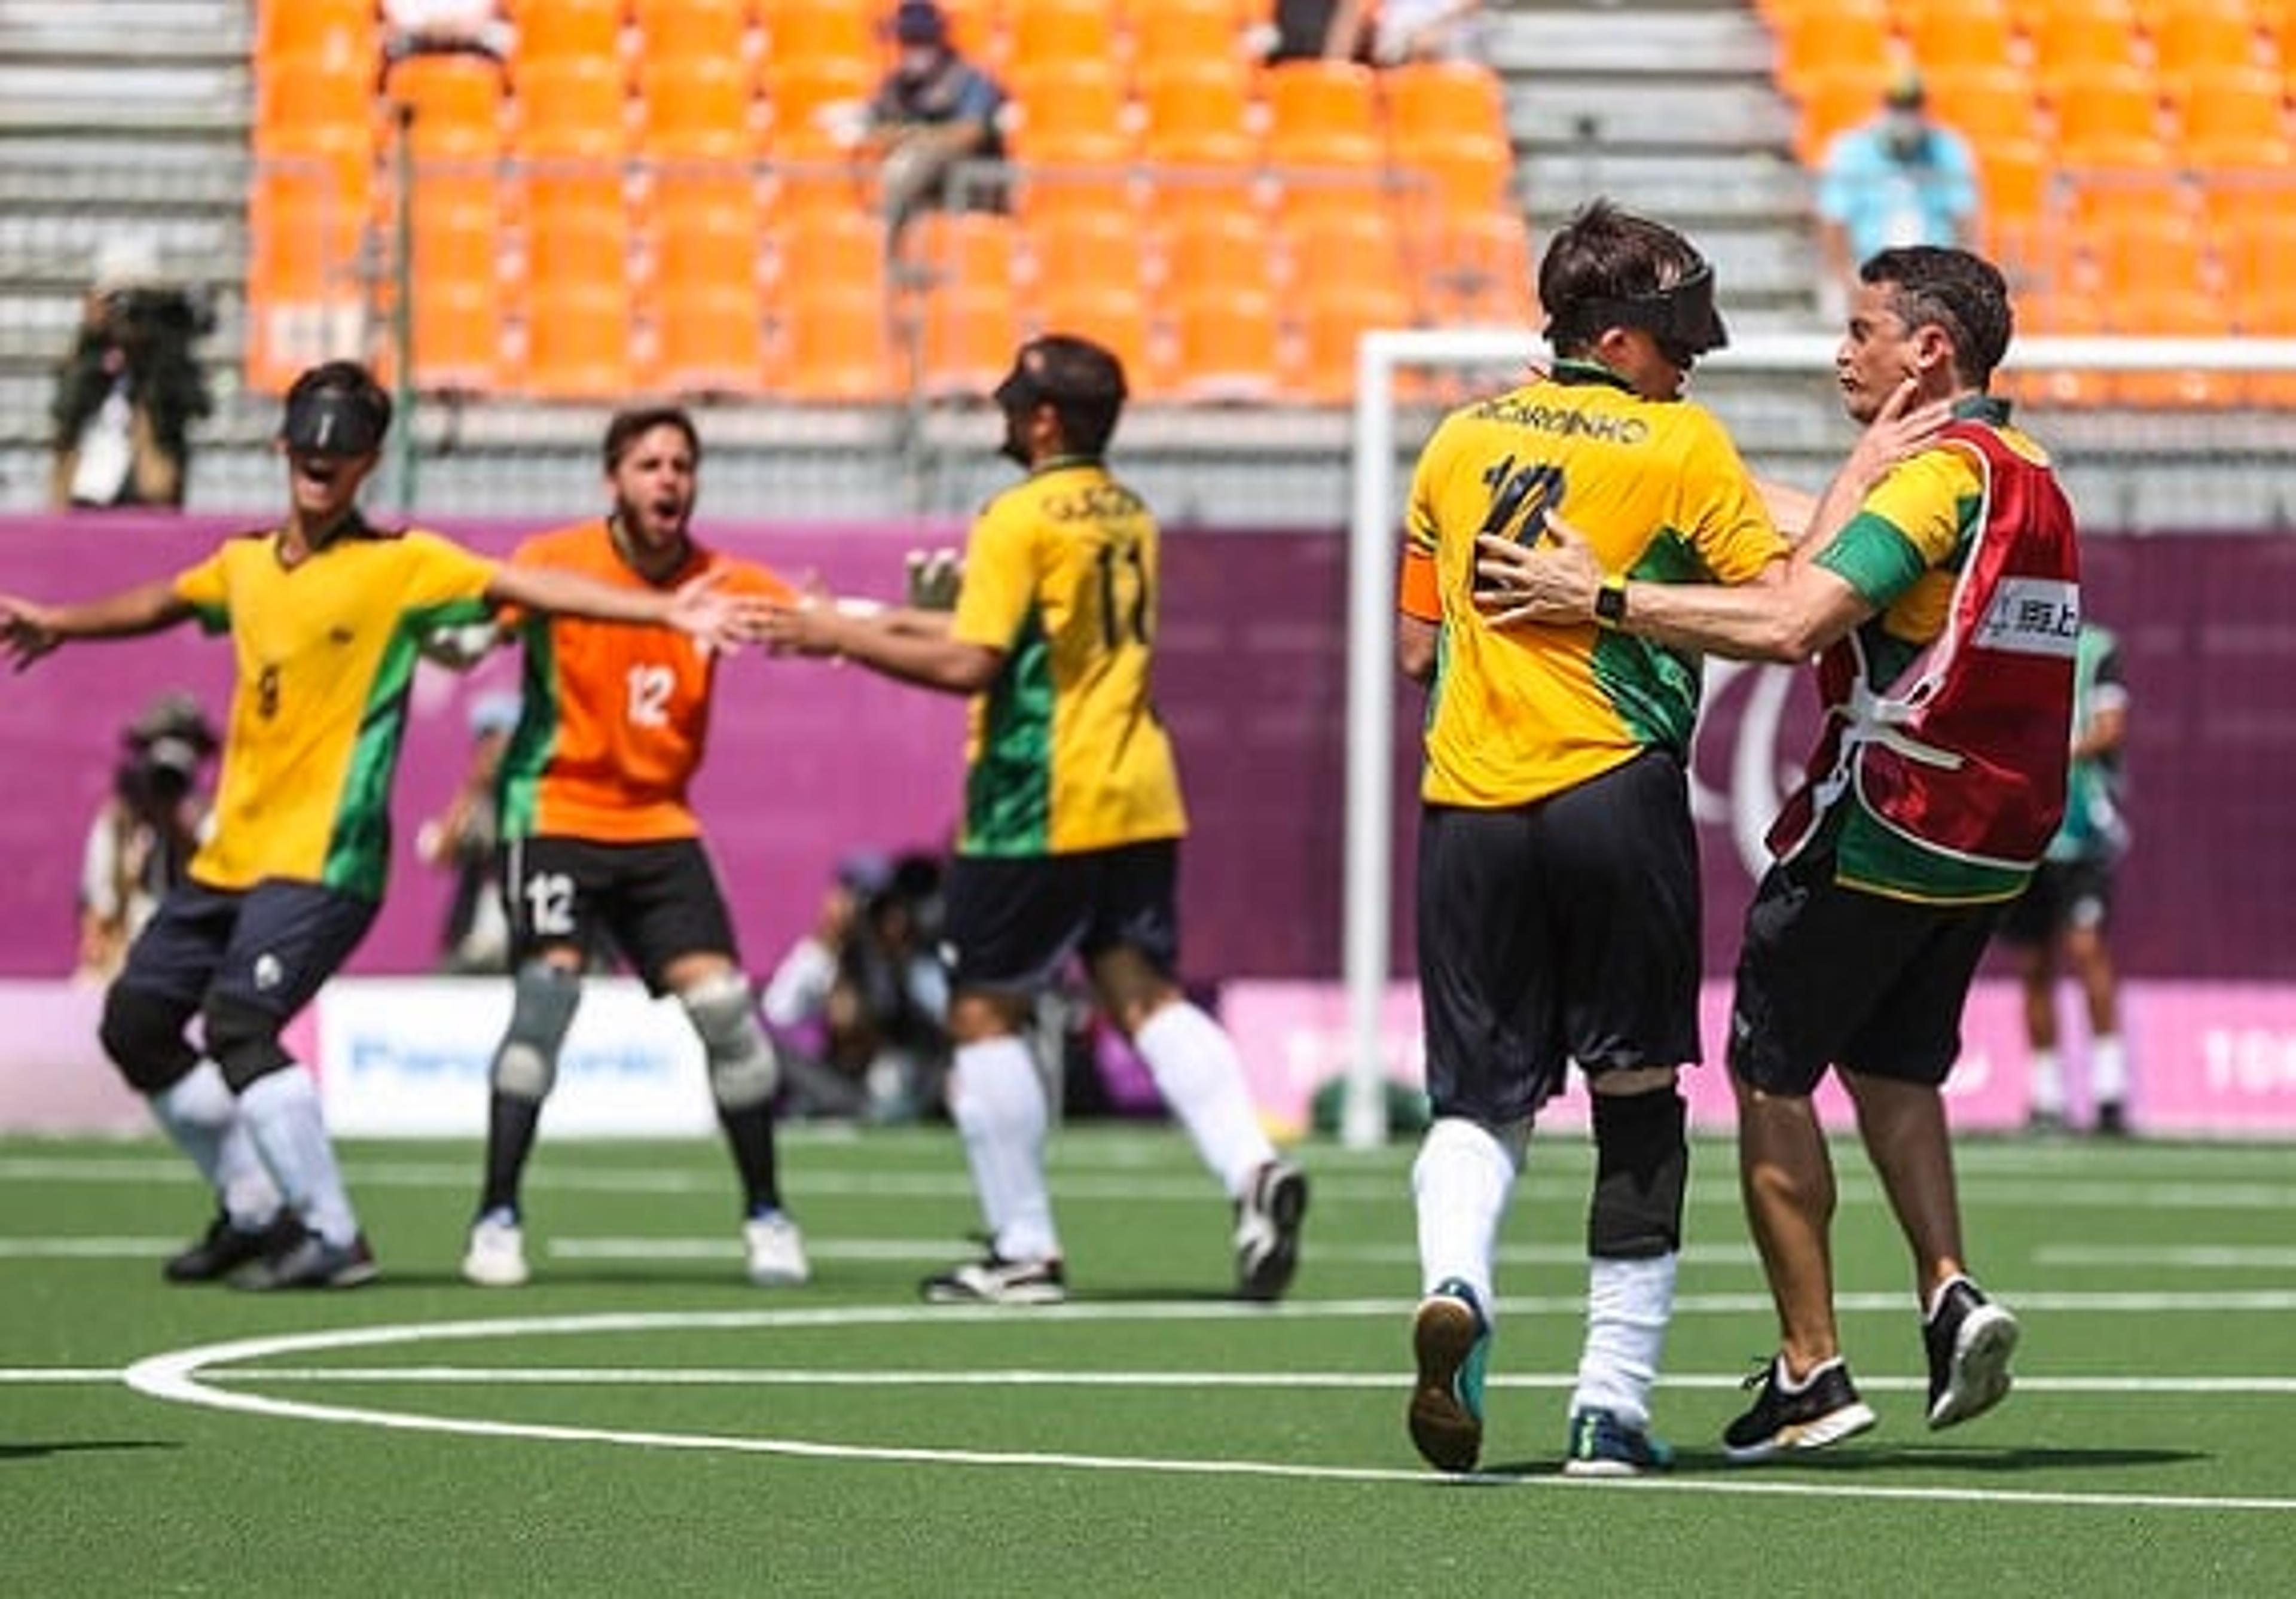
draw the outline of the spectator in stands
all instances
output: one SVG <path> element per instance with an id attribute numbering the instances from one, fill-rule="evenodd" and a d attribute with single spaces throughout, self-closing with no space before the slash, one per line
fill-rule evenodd
<path id="1" fill-rule="evenodd" d="M 1253 47 L 1265 65 L 1291 61 L 1323 59 L 1369 61 L 1371 51 L 1371 21 L 1360 0 L 1277 0 L 1269 20 L 1255 30 Z"/>
<path id="2" fill-rule="evenodd" d="M 514 31 L 494 0 L 382 0 L 385 64 L 421 54 L 463 54 L 480 56 L 499 64 L 509 57 L 514 40 Z"/>
<path id="3" fill-rule="evenodd" d="M 521 700 L 514 692 L 482 694 L 470 709 L 472 750 L 463 781 L 444 812 L 418 829 L 415 851 L 427 865 L 454 871 L 455 881 L 440 937 L 440 971 L 456 974 L 500 973 L 507 970 L 509 928 L 502 902 L 503 882 L 497 850 L 496 781 L 503 755 L 520 716 Z"/>
<path id="4" fill-rule="evenodd" d="M 209 799 L 199 783 L 202 769 L 221 742 L 197 701 L 184 693 L 163 695 L 122 731 L 123 757 L 115 770 L 112 792 L 91 824 L 83 856 L 76 980 L 103 983 L 118 975 L 127 948 L 168 890 L 182 882 L 205 824 Z"/>
<path id="5" fill-rule="evenodd" d="M 160 275 L 156 248 L 148 238 L 131 236 L 108 241 L 98 252 L 94 277 L 72 351 L 60 367 L 52 414 L 55 428 L 52 501 L 57 509 L 134 505 L 182 506 L 186 493 L 190 425 L 212 409 L 211 396 L 193 347 L 213 325 L 212 312 Z"/>
<path id="6" fill-rule="evenodd" d="M 901 0 L 891 24 L 898 56 L 868 106 L 861 137 L 882 156 L 882 201 L 890 240 L 897 243 L 908 220 L 922 209 L 1003 209 L 1002 183 L 971 180 L 956 170 L 964 163 L 999 161 L 1005 153 L 999 123 L 1008 98 L 1001 86 L 955 48 L 946 15 L 933 0 Z"/>
<path id="7" fill-rule="evenodd" d="M 814 928 L 788 950 L 767 986 L 762 1007 L 783 1047 L 788 1114 L 862 1118 L 879 1122 L 914 1121 L 935 1097 L 948 1060 L 947 976 L 939 958 L 941 865 L 930 855 L 912 854 L 893 861 L 873 852 L 860 852 L 840 863 Z"/>
<path id="8" fill-rule="evenodd" d="M 1979 202 L 1975 165 L 1964 138 L 1928 115 L 1925 86 L 1918 73 L 1908 70 L 1891 80 L 1878 116 L 1836 136 L 1824 155 L 1816 200 L 1824 276 L 1819 291 L 1821 319 L 1837 324 L 1857 283 L 1857 265 L 1884 249 L 1915 245 L 1966 246 L 1972 237 Z"/>
<path id="9" fill-rule="evenodd" d="M 1357 0 L 1344 9 L 1359 14 L 1368 11 L 1372 57 L 1379 65 L 1390 66 L 1406 62 L 1448 60 L 1483 61 L 1486 56 L 1480 0 Z M 1344 17 L 1339 25 L 1342 29 L 1362 25 Z"/>
<path id="10" fill-rule="evenodd" d="M 2120 1027 L 2117 972 L 2105 936 L 2111 911 L 2115 873 L 2129 836 L 2121 807 L 2122 753 L 2127 734 L 2128 696 L 2117 641 L 2112 631 L 2083 619 L 2077 645 L 2073 729 L 2066 815 L 2028 890 L 2005 914 L 1998 936 L 2017 953 L 2030 1058 L 2030 1120 L 2038 1131 L 2062 1126 L 2066 1104 L 2059 1045 L 2055 992 L 2061 953 L 2084 996 L 2090 1032 L 2088 1067 L 2095 1128 L 2103 1135 L 2125 1133 L 2128 1068 Z"/>

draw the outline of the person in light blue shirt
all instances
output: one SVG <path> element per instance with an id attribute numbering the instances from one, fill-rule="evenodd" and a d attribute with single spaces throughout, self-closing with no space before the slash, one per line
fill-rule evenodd
<path id="1" fill-rule="evenodd" d="M 1980 198 L 1974 161 L 1964 138 L 1929 116 L 1924 86 L 1918 75 L 1909 71 L 1890 82 L 1877 116 L 1835 136 L 1824 157 L 1816 199 L 1826 278 L 1822 306 L 1848 293 L 1859 263 L 1882 250 L 1910 245 L 1968 246 L 1972 241 Z"/>

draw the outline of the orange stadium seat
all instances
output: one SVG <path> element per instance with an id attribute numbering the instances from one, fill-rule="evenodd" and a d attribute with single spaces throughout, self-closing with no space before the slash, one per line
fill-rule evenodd
<path id="1" fill-rule="evenodd" d="M 2166 163 L 2161 107 L 2155 80 L 2144 70 L 2126 66 L 2093 65 L 2079 74 L 2060 80 L 2054 90 L 2056 152 L 2061 162 L 2070 167 L 2156 167 Z"/>
<path id="2" fill-rule="evenodd" d="M 1521 327 L 1536 322 L 1535 271 L 1528 229 L 1520 215 L 1494 211 L 1450 218 L 1435 238 L 1421 274 L 1431 317 L 1437 324 Z"/>
<path id="3" fill-rule="evenodd" d="M 504 144 L 504 86 L 501 70 L 491 62 L 467 57 L 436 55 L 411 57 L 393 66 L 386 86 L 390 102 L 411 112 L 410 135 L 416 156 L 483 160 L 501 153 Z"/>
<path id="4" fill-rule="evenodd" d="M 1410 301 L 1399 286 L 1379 287 L 1366 282 L 1318 288 L 1312 284 L 1298 304 L 1299 336 L 1292 341 L 1285 374 L 1293 390 L 1310 400 L 1329 405 L 1351 399 L 1357 389 L 1357 348 L 1362 334 L 1371 330 L 1403 328 L 1414 325 Z"/>
<path id="5" fill-rule="evenodd" d="M 634 320 L 627 287 L 617 278 L 591 278 L 529 284 L 526 299 L 526 346 L 522 365 L 523 387 L 535 394 L 552 398 L 611 400 L 625 398 L 635 385 Z"/>
<path id="6" fill-rule="evenodd" d="M 1107 63 L 1117 58 L 1118 38 L 1107 0 L 1004 0 L 1006 70 L 1015 76 L 1045 64 Z"/>
<path id="7" fill-rule="evenodd" d="M 1824 160 L 1829 145 L 1837 135 L 1869 119 L 1880 110 L 1885 87 L 1893 73 L 1890 69 L 1863 62 L 1812 72 L 1792 91 L 1799 110 L 1794 142 L 1796 154 L 1805 166 L 1816 168 Z"/>
<path id="8" fill-rule="evenodd" d="M 1017 280 L 1022 240 L 1018 223 L 1009 217 L 981 213 L 927 212 L 916 217 L 908 226 L 899 245 L 900 258 L 922 274 L 929 299 L 953 291 L 980 296 L 1010 295 Z"/>
<path id="9" fill-rule="evenodd" d="M 2220 190 L 2210 198 L 2207 229 L 2225 273 L 2226 300 L 2241 308 L 2292 283 L 2288 264 L 2296 260 L 2296 214 L 2286 208 L 2283 193 L 2272 188 Z"/>
<path id="10" fill-rule="evenodd" d="M 869 102 L 876 88 L 877 74 L 867 60 L 816 56 L 788 60 L 769 54 L 762 65 L 761 86 L 768 110 L 767 146 L 776 159 L 815 160 L 845 154 L 824 127 L 820 119 L 825 108 L 844 103 Z"/>
<path id="11" fill-rule="evenodd" d="M 1023 164 L 1019 171 L 1015 196 L 1015 211 L 1032 226 L 1059 217 L 1105 215 L 1123 219 L 1127 226 L 1136 226 L 1144 184 L 1135 174 L 1111 168 L 1071 168 L 1055 163 L 1046 168 Z"/>
<path id="12" fill-rule="evenodd" d="M 644 215 L 652 234 L 656 296 L 674 297 L 684 292 L 711 293 L 725 288 L 757 296 L 763 245 L 756 193 L 748 173 L 737 168 L 669 168 L 658 176 Z"/>
<path id="13" fill-rule="evenodd" d="M 1382 156 L 1382 123 L 1373 69 L 1354 62 L 1326 60 L 1285 61 L 1260 71 L 1259 89 L 1267 113 L 1266 155 L 1272 163 L 1300 165 L 1369 165 Z"/>
<path id="14" fill-rule="evenodd" d="M 1257 160 L 1259 147 L 1248 70 L 1236 61 L 1164 65 L 1137 78 L 1137 98 L 1143 119 L 1141 152 L 1151 162 L 1237 166 Z"/>
<path id="15" fill-rule="evenodd" d="M 2280 76 L 2270 70 L 2251 66 L 2224 70 L 2187 85 L 2177 101 L 2177 134 L 2172 144 L 2182 164 L 2193 168 L 2285 168 L 2296 158 Z"/>
<path id="16" fill-rule="evenodd" d="M 750 159 L 762 148 L 764 129 L 748 67 L 738 60 L 660 61 L 648 58 L 640 64 L 638 144 L 652 158 L 722 160 Z"/>
<path id="17" fill-rule="evenodd" d="M 2120 72 L 2144 59 L 2134 14 L 2117 4 L 2099 4 L 2095 0 L 2049 0 L 2029 17 L 2026 32 L 2035 74 L 2046 94 L 2099 72 Z"/>
<path id="18" fill-rule="evenodd" d="M 2000 376 L 1999 387 L 2021 404 L 2084 407 L 2103 404 L 2111 398 L 2111 385 L 2105 374 L 2092 368 L 2076 370 L 2030 366 L 2018 344 L 2012 343 L 2008 365 Z M 2105 307 L 2100 297 L 2066 286 L 2052 285 L 2026 291 L 2019 306 L 2018 332 L 2021 336 L 2092 336 L 2106 332 Z"/>
<path id="19" fill-rule="evenodd" d="M 1776 39 L 1776 78 L 1783 87 L 1799 99 L 1808 83 L 1818 78 L 1861 70 L 1880 80 L 1898 64 L 1886 12 L 1878 0 L 1841 0 L 1841 4 L 1812 9 L 1780 21 Z"/>
<path id="20" fill-rule="evenodd" d="M 1009 152 L 1015 161 L 1063 165 L 1119 164 L 1133 158 L 1136 144 L 1128 123 L 1129 95 L 1114 67 L 1098 60 L 1080 61 L 1013 75 L 1012 112 L 1005 132 Z"/>
<path id="21" fill-rule="evenodd" d="M 1155 0 L 1134 7 L 1131 15 L 1131 36 L 1135 74 L 1146 76 L 1175 67 L 1203 62 L 1236 66 L 1245 61 L 1245 38 L 1236 9 L 1228 0 Z"/>
<path id="22" fill-rule="evenodd" d="M 649 377 L 651 385 L 674 393 L 746 394 L 757 392 L 767 377 L 766 333 L 758 298 L 751 287 L 715 284 L 657 294 L 652 300 L 655 337 Z"/>
<path id="23" fill-rule="evenodd" d="M 2095 276 L 2095 288 L 2109 299 L 2128 295 L 2160 296 L 2200 292 L 2208 288 L 2211 260 L 2200 231 L 2170 197 L 2162 196 L 2152 211 L 2134 210 L 2093 221 L 2083 229 L 2080 246 Z"/>
<path id="24" fill-rule="evenodd" d="M 1384 70 L 1378 78 L 1389 137 L 1397 144 L 1422 139 L 1483 138 L 1505 143 L 1509 138 L 1502 86 L 1496 73 L 1478 63 L 1451 61 L 1404 63 Z"/>
<path id="25" fill-rule="evenodd" d="M 741 63 L 749 60 L 750 16 L 750 0 L 630 0 L 629 15 L 636 27 L 640 63 L 667 61 L 697 63 L 710 62 Z"/>
<path id="26" fill-rule="evenodd" d="M 624 0 L 529 0 L 518 7 L 512 51 L 513 71 L 541 61 L 573 58 L 619 62 L 621 53 Z"/>
<path id="27" fill-rule="evenodd" d="M 2147 20 L 2157 72 L 2173 93 L 2182 93 L 2197 82 L 2259 68 L 2269 59 L 2262 53 L 2256 18 L 2243 0 L 2177 0 L 2177 4 L 2165 4 Z"/>
<path id="28" fill-rule="evenodd" d="M 631 142 L 630 105 L 627 83 L 619 62 L 570 57 L 521 64 L 513 77 L 514 109 L 512 147 L 521 156 L 610 159 L 626 155 Z"/>
<path id="29" fill-rule="evenodd" d="M 258 142 L 291 130 L 316 126 L 333 127 L 354 126 L 372 128 L 376 119 L 374 62 L 350 60 L 315 53 L 266 57 L 257 63 L 253 130 Z"/>
<path id="30" fill-rule="evenodd" d="M 1138 293 L 1146 278 L 1147 250 L 1140 230 L 1119 214 L 1058 213 L 1029 219 L 1022 228 L 1024 275 L 1033 294 L 1050 293 L 1069 283 L 1098 284 Z"/>
<path id="31" fill-rule="evenodd" d="M 255 53 L 258 65 L 270 60 L 291 58 L 324 60 L 333 67 L 356 66 L 372 74 L 379 59 L 380 26 L 374 0 L 262 0 L 257 15 Z"/>
<path id="32" fill-rule="evenodd" d="M 1009 283 L 938 285 L 919 297 L 909 313 L 918 318 L 916 383 L 920 392 L 936 398 L 984 398 L 995 389 L 1011 365 L 1021 325 L 1018 299 Z"/>
<path id="33" fill-rule="evenodd" d="M 500 383 L 502 294 L 492 286 L 470 283 L 417 283 L 412 306 L 413 386 L 423 390 L 485 391 Z"/>
<path id="34" fill-rule="evenodd" d="M 1988 254 L 2010 266 L 2030 263 L 2046 237 L 2053 162 L 2047 149 L 2037 140 L 1995 137 L 1974 144 L 1980 193 L 1978 225 L 1981 246 Z"/>
<path id="35" fill-rule="evenodd" d="M 1393 152 L 1393 175 L 1402 181 L 1398 199 L 1407 216 L 1422 210 L 1423 198 L 1432 199 L 1441 217 L 1472 216 L 1508 207 L 1509 189 L 1516 176 L 1513 149 L 1506 143 L 1472 136 L 1414 139 L 1398 144 Z"/>
<path id="36" fill-rule="evenodd" d="M 1300 296 L 1335 295 L 1342 291 L 1404 293 L 1405 263 L 1396 230 L 1384 212 L 1361 209 L 1351 211 L 1316 211 L 1283 220 L 1282 242 L 1292 293 Z"/>
<path id="37" fill-rule="evenodd" d="M 767 60 L 775 62 L 840 60 L 873 67 L 878 60 L 882 37 L 881 20 L 892 9 L 879 0 L 767 0 L 758 7 L 758 18 L 764 27 Z"/>
<path id="38" fill-rule="evenodd" d="M 1267 403 L 1282 394 L 1279 332 L 1273 296 L 1183 285 L 1165 298 L 1172 333 L 1170 384 L 1177 397 L 1197 402 Z"/>
<path id="39" fill-rule="evenodd" d="M 577 285 L 604 282 L 619 287 L 627 285 L 632 240 L 629 215 L 618 197 L 570 189 L 541 191 L 529 195 L 525 228 L 524 275 L 531 291 L 552 292 Z"/>
<path id="40" fill-rule="evenodd" d="M 2041 129 L 2039 109 L 2026 76 L 2013 67 L 1996 63 L 1943 69 L 1923 74 L 1929 111 L 1939 120 L 1962 135 L 1981 158 L 1983 144 L 1997 139 L 2031 140 Z"/>
<path id="41" fill-rule="evenodd" d="M 775 218 L 770 228 L 777 295 L 785 299 L 845 290 L 865 295 L 877 304 L 882 319 L 886 291 L 883 229 L 866 214 L 821 209 Z"/>
<path id="42" fill-rule="evenodd" d="M 2234 331 L 2225 303 L 2216 296 L 2196 291 L 2150 289 L 2117 295 L 2107 300 L 2109 323 L 2112 332 L 2138 336 L 2229 337 Z M 2244 400 L 2249 388 L 2242 375 L 2188 364 L 2169 371 L 2115 373 L 2109 377 L 2111 396 L 2120 404 L 2143 406 L 2221 407 Z"/>
<path id="43" fill-rule="evenodd" d="M 1158 207 L 1159 226 L 1156 237 L 1156 273 L 1165 297 L 1193 293 L 1265 296 L 1272 291 L 1277 258 L 1276 242 L 1270 228 L 1255 210 L 1205 208 L 1167 213 Z"/>
<path id="44" fill-rule="evenodd" d="M 1146 298 L 1137 286 L 1060 276 L 1048 280 L 1026 299 L 1028 332 L 1031 337 L 1053 332 L 1088 337 L 1113 352 L 1124 366 L 1128 391 L 1137 398 L 1156 394 L 1152 325 Z"/>
<path id="45" fill-rule="evenodd" d="M 2010 12 L 2002 0 L 1927 0 L 1927 4 L 1900 11 L 1900 21 L 1914 60 L 1926 76 L 1940 70 L 1999 67 L 2015 61 L 2016 53 Z"/>
<path id="46" fill-rule="evenodd" d="M 779 340 L 774 368 L 791 398 L 816 403 L 877 401 L 896 391 L 896 372 L 883 295 L 849 283 L 790 281 L 777 300 Z"/>

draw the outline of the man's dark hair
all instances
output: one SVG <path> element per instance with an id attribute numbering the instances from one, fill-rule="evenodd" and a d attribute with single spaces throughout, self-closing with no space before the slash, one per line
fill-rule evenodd
<path id="1" fill-rule="evenodd" d="M 1706 262 L 1685 237 L 1673 228 L 1598 198 L 1580 209 L 1553 236 L 1538 266 L 1538 295 L 1549 320 L 1547 335 L 1558 357 L 1582 356 L 1607 327 L 1622 324 L 1641 326 L 1699 349 L 1719 347 L 1721 329 L 1708 299 L 1704 314 L 1711 327 L 1658 327 L 1658 321 L 1672 321 L 1669 292 L 1709 272 Z M 1630 302 L 1642 302 L 1640 314 Z"/>
<path id="2" fill-rule="evenodd" d="M 1861 264 L 1859 279 L 1866 284 L 1889 287 L 1889 307 L 1910 332 L 1933 324 L 1945 332 L 1952 345 L 1960 378 L 1973 388 L 1984 389 L 2005 356 L 2014 328 L 2005 278 L 1988 260 L 1959 248 L 1922 245 L 1885 249 Z"/>
<path id="3" fill-rule="evenodd" d="M 652 406 L 619 411 L 611 420 L 604 435 L 602 452 L 604 469 L 610 475 L 636 441 L 655 428 L 666 426 L 675 428 L 683 435 L 696 467 L 701 459 L 701 447 L 697 430 L 688 412 L 675 406 Z"/>
<path id="4" fill-rule="evenodd" d="M 1128 395 L 1120 360 L 1105 348 L 1078 336 L 1049 332 L 1021 346 L 1013 371 L 994 393 L 997 405 L 1009 411 L 1043 403 L 1051 405 L 1061 420 L 1063 447 L 1070 454 L 1096 459 L 1105 454 Z"/>

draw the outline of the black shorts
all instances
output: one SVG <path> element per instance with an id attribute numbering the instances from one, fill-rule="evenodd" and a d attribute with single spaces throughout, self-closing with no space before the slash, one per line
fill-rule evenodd
<path id="1" fill-rule="evenodd" d="M 379 902 L 308 882 L 266 879 L 244 890 L 223 890 L 189 881 L 169 890 L 130 948 L 117 983 L 161 997 L 188 1020 L 212 996 L 229 996 L 285 1023 L 302 1010 L 359 945 L 379 913 Z"/>
<path id="2" fill-rule="evenodd" d="M 2004 942 L 2029 947 L 2050 943 L 2067 931 L 2075 930 L 2101 931 L 2110 921 L 2115 873 L 2112 861 L 2103 858 L 2080 858 L 2068 861 L 2045 861 L 2036 872 L 2025 893 L 2007 906 L 1999 922 L 1998 935 Z"/>
<path id="3" fill-rule="evenodd" d="M 1029 995 L 1049 986 L 1074 954 L 1089 959 L 1114 947 L 1128 947 L 1166 977 L 1176 976 L 1178 953 L 1177 904 L 1178 840 L 1160 840 L 1093 851 L 1021 857 L 959 856 L 953 861 L 946 886 L 946 939 L 955 989 Z"/>
<path id="4" fill-rule="evenodd" d="M 1502 811 L 1425 807 L 1418 842 L 1417 928 L 1428 1089 L 1434 1113 L 1499 1124 L 1528 1118 L 1563 1086 L 1570 1060 L 1588 1072 L 1695 1062 L 1699 1054 L 1697 1004 L 1701 968 L 1701 887 L 1685 775 L 1671 755 L 1651 750 L 1591 781 L 1534 804 Z"/>
<path id="5" fill-rule="evenodd" d="M 1820 846 L 1767 871 L 1749 909 L 1735 987 L 1728 1060 L 1735 1076 L 1768 1093 L 1796 1096 L 1812 1093 L 1830 1065 L 1915 1084 L 1941 1086 L 1959 1054 L 1961 1017 L 1972 979 L 1999 916 L 2000 905 L 1928 905 L 1847 889 L 1834 882 L 1833 852 Z"/>
<path id="6" fill-rule="evenodd" d="M 657 997 L 668 990 L 663 977 L 669 965 L 690 954 L 719 954 L 739 964 L 730 915 L 707 853 L 698 838 L 623 844 L 544 836 L 511 840 L 503 846 L 503 873 L 514 964 L 551 948 L 574 947 L 589 955 L 608 938 Z"/>

